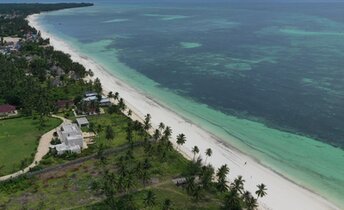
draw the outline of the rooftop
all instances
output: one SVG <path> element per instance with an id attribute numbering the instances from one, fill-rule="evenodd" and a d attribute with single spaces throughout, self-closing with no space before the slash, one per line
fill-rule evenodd
<path id="1" fill-rule="evenodd" d="M 86 92 L 85 95 L 85 97 L 97 96 L 98 94 L 95 92 Z"/>
<path id="2" fill-rule="evenodd" d="M 62 135 L 69 136 L 82 135 L 82 134 L 79 128 L 76 123 L 75 125 L 74 123 L 72 124 L 68 124 L 62 125 L 61 130 Z"/>
<path id="3" fill-rule="evenodd" d="M 91 101 L 95 101 L 98 100 L 98 97 L 96 96 L 89 96 L 89 97 L 82 99 L 85 101 L 89 101 L 87 102 Z"/>
<path id="4" fill-rule="evenodd" d="M 77 124 L 81 126 L 82 125 L 89 124 L 89 122 L 86 117 L 81 117 L 83 118 L 78 118 L 76 119 L 77 123 Z"/>
<path id="5" fill-rule="evenodd" d="M 5 113 L 12 112 L 16 110 L 16 107 L 8 104 L 3 104 L 5 105 L 0 105 L 0 113 Z"/>

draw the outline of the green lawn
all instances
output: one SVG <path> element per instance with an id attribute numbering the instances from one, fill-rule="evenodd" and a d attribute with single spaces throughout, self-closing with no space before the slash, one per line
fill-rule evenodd
<path id="1" fill-rule="evenodd" d="M 57 126 L 61 123 L 61 120 L 54 118 L 48 118 L 46 125 L 43 129 L 39 129 L 39 120 L 34 120 L 31 118 L 22 117 L 18 118 L 0 120 L 0 176 L 4 175 L 20 170 L 22 164 L 26 166 L 31 163 L 35 153 L 38 144 L 38 140 L 43 134 Z"/>
<path id="2" fill-rule="evenodd" d="M 95 140 L 96 144 L 103 144 L 107 146 L 108 147 L 114 147 L 122 145 L 126 143 L 127 143 L 126 136 L 126 129 L 129 121 L 131 120 L 122 114 L 118 114 L 114 113 L 115 114 L 104 114 L 96 116 L 92 116 L 88 117 L 89 122 L 94 122 L 97 128 L 97 125 L 102 125 L 102 129 L 98 136 L 97 136 Z M 107 125 L 110 125 L 114 131 L 115 137 L 113 140 L 107 140 L 105 137 L 105 130 Z"/>

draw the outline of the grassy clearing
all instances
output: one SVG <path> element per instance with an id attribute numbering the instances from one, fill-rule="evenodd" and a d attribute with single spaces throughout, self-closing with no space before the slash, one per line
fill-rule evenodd
<path id="1" fill-rule="evenodd" d="M 105 161 L 98 159 L 91 159 L 30 178 L 24 178 L 6 183 L 0 183 L 0 208 L 9 209 L 86 209 L 110 209 L 104 202 L 105 197 L 100 188 L 94 188 L 95 183 L 99 184 L 104 183 L 105 171 L 112 173 L 116 176 L 121 176 L 120 163 L 124 161 L 125 168 L 132 174 L 133 185 L 128 192 L 132 196 L 133 204 L 136 209 L 162 209 L 163 202 L 167 199 L 172 200 L 173 209 L 220 209 L 222 196 L 217 193 L 206 191 L 203 192 L 203 198 L 198 202 L 188 195 L 185 189 L 176 186 L 172 183 L 172 179 L 176 177 L 184 176 L 189 173 L 190 167 L 190 161 L 187 160 L 175 150 L 164 150 L 160 143 L 154 143 L 149 151 L 146 146 L 140 146 L 120 152 L 116 152 L 106 156 Z M 41 162 L 42 168 L 60 163 L 65 163 L 72 159 L 96 153 L 98 151 L 97 146 L 102 144 L 109 148 L 116 148 L 123 145 L 128 145 L 127 136 L 127 127 L 130 120 L 125 116 L 121 114 L 107 114 L 102 115 L 87 117 L 97 127 L 101 124 L 101 128 L 94 145 L 80 154 L 75 156 L 62 158 L 49 155 Z M 148 169 L 149 176 L 154 182 L 145 186 L 137 171 L 138 165 L 143 164 L 148 160 L 151 169 Z M 151 208 L 145 208 L 143 200 L 149 190 L 153 191 L 156 196 L 156 205 Z M 115 137 L 112 141 L 105 138 L 105 130 L 106 126 L 111 126 L 115 133 Z M 116 189 L 116 199 L 120 200 L 127 197 L 120 189 Z M 143 137 L 139 135 L 139 131 L 133 131 L 134 142 L 142 141 Z"/>
<path id="2" fill-rule="evenodd" d="M 31 163 L 35 154 L 39 139 L 43 134 L 56 127 L 61 123 L 61 120 L 54 118 L 48 118 L 45 127 L 42 129 L 39 128 L 39 120 L 35 120 L 31 118 L 25 117 L 21 117 L 19 118 L 15 118 L 3 120 L 0 120 L 0 167 L 2 166 L 0 172 L 0 176 L 8 174 L 19 170 L 23 168 Z"/>
<path id="3" fill-rule="evenodd" d="M 11 189 L 0 185 L 0 208 L 11 209 L 23 209 L 23 207 L 30 209 L 42 209 L 46 208 L 53 209 L 109 209 L 103 202 L 104 196 L 99 194 L 97 191 L 92 189 L 92 183 L 101 179 L 104 170 L 112 171 L 116 173 L 117 169 L 116 164 L 121 156 L 125 155 L 127 151 L 114 154 L 107 157 L 105 169 L 98 159 L 92 159 L 80 164 L 67 167 L 62 170 L 54 171 L 32 178 L 20 180 L 15 183 L 10 183 Z M 158 182 L 145 188 L 138 179 L 133 188 L 134 192 L 132 193 L 134 202 L 138 209 L 143 209 L 143 198 L 145 197 L 147 190 L 152 190 L 156 195 L 156 201 L 157 205 L 152 209 L 161 209 L 162 202 L 167 198 L 172 200 L 174 209 L 218 209 L 219 205 L 219 201 L 214 195 L 207 193 L 204 195 L 208 198 L 198 203 L 194 202 L 191 197 L 187 195 L 184 189 L 175 186 L 171 181 L 173 177 L 180 176 L 182 172 L 188 167 L 188 161 L 175 151 L 171 151 L 165 161 L 162 161 L 156 153 L 149 157 L 152 165 L 151 177 L 159 181 Z M 134 163 L 141 161 L 148 157 L 143 148 L 139 147 L 133 150 L 134 158 Z"/>

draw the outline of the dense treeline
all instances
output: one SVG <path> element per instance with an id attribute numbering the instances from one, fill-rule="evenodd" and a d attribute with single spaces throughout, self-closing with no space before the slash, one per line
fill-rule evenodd
<path id="1" fill-rule="evenodd" d="M 16 35 L 19 37 L 23 37 L 24 34 L 33 29 L 28 25 L 26 20 L 22 18 L 18 17 L 16 17 L 8 21 L 9 20 L 4 18 L 6 17 L 0 17 L 0 36 L 4 37 L 7 36 Z"/>
<path id="2" fill-rule="evenodd" d="M 0 104 L 11 104 L 22 110 L 22 114 L 29 115 L 34 113 L 38 114 L 42 117 L 55 110 L 56 101 L 66 99 L 73 100 L 76 98 L 80 98 L 85 91 L 99 89 L 99 83 L 94 87 L 93 82 L 85 82 L 83 79 L 88 72 L 81 64 L 72 61 L 69 55 L 59 51 L 55 51 L 49 44 L 49 39 L 45 40 L 40 37 L 40 33 L 30 27 L 25 19 L 28 14 L 52 10 L 93 5 L 91 4 L 0 4 L 0 36 L 19 36 L 24 37 L 28 34 L 30 38 L 23 38 L 20 42 L 20 49 L 12 53 L 0 53 Z M 34 33 L 34 38 L 31 37 Z"/>
<path id="3" fill-rule="evenodd" d="M 9 36 L 14 36 L 22 37 L 30 31 L 36 31 L 28 25 L 24 17 L 31 14 L 35 13 L 39 13 L 45 11 L 50 11 L 54 10 L 71 8 L 78 7 L 92 6 L 94 4 L 82 3 L 61 3 L 57 4 L 0 4 L 0 37 Z"/>
<path id="4" fill-rule="evenodd" d="M 27 4 L 19 3 L 21 4 L 11 3 L 7 3 L 3 4 L 0 4 L 0 14 L 11 14 L 15 13 L 18 15 L 26 16 L 30 14 L 39 13 L 43 11 L 50 11 L 63 9 L 80 7 L 93 6 L 93 4 L 91 3 L 66 3 L 46 4 Z"/>
<path id="5" fill-rule="evenodd" d="M 46 100 L 51 102 L 47 104 L 52 106 L 54 101 L 62 99 L 72 99 L 83 94 L 86 90 L 93 90 L 93 83 L 83 81 L 82 79 L 86 74 L 85 68 L 81 65 L 74 62 L 66 55 L 61 52 L 55 51 L 50 47 L 46 48 L 35 46 L 37 49 L 42 50 L 42 55 L 36 54 L 34 50 L 30 56 L 29 52 L 24 50 L 22 56 L 14 55 L 0 55 L 0 103 L 7 103 L 18 106 L 24 110 L 36 110 L 32 107 L 37 104 L 38 100 Z M 54 72 L 53 67 L 59 68 L 60 62 L 62 67 L 60 68 L 62 72 Z M 31 43 L 31 45 L 39 45 L 37 44 Z M 58 84 L 53 83 L 57 80 Z"/>

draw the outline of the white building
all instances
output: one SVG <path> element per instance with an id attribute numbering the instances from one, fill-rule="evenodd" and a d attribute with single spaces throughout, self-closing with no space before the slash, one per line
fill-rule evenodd
<path id="1" fill-rule="evenodd" d="M 104 96 L 102 96 L 102 98 L 99 103 L 101 106 L 110 106 L 111 104 L 111 100 L 108 98 Z"/>
<path id="2" fill-rule="evenodd" d="M 92 97 L 92 96 L 96 96 L 99 94 L 95 92 L 86 92 L 85 94 L 85 98 Z"/>
<path id="3" fill-rule="evenodd" d="M 89 127 L 89 122 L 86 117 L 80 117 L 82 118 L 77 118 L 76 121 L 77 123 L 80 128 L 83 127 Z"/>
<path id="4" fill-rule="evenodd" d="M 57 150 L 57 154 L 62 154 L 68 151 L 76 153 L 80 153 L 82 148 L 83 148 L 83 139 L 82 132 L 78 126 L 77 124 L 68 124 L 61 126 L 62 127 L 58 130 L 58 134 L 60 139 L 62 143 L 58 145 L 55 146 L 56 150 Z"/>

